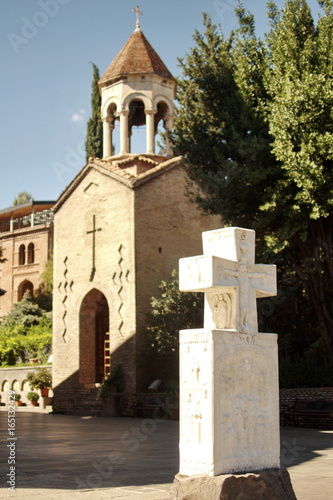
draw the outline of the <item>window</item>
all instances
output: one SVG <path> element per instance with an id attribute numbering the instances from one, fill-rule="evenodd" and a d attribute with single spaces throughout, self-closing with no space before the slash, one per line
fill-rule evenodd
<path id="1" fill-rule="evenodd" d="M 25 245 L 21 244 L 23 245 L 20 245 L 19 250 L 19 265 L 24 265 L 25 263 Z"/>
<path id="2" fill-rule="evenodd" d="M 35 253 L 34 248 L 34 244 L 32 243 L 31 242 L 28 246 L 28 264 L 34 263 L 34 255 Z"/>

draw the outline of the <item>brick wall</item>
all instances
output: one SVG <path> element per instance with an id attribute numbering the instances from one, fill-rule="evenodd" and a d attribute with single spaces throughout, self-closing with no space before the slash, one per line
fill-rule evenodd
<path id="1" fill-rule="evenodd" d="M 6 262 L 0 265 L 0 287 L 8 292 L 1 298 L 0 305 L 0 317 L 5 315 L 19 299 L 18 289 L 21 284 L 26 280 L 31 282 L 35 291 L 42 281 L 40 276 L 49 257 L 52 246 L 53 230 L 52 226 L 37 226 L 33 228 L 20 229 L 10 233 L 1 234 L 0 243 L 3 250 L 3 257 L 7 259 Z M 27 250 L 30 243 L 34 243 L 34 262 L 30 264 L 27 263 Z M 26 261 L 24 265 L 19 264 L 19 246 L 24 244 L 26 252 Z"/>
<path id="2" fill-rule="evenodd" d="M 221 227 L 222 223 L 220 216 L 205 216 L 198 210 L 197 206 L 189 201 L 185 194 L 186 188 L 186 174 L 182 168 L 177 168 L 168 171 L 136 189 L 135 196 L 135 226 L 137 289 L 137 341 L 140 342 L 146 322 L 146 314 L 150 309 L 151 296 L 160 297 L 159 286 L 162 280 L 170 279 L 171 271 L 179 267 L 179 258 L 202 254 L 202 232 Z M 143 372 L 139 377 L 145 385 L 140 384 L 139 391 L 147 389 L 148 380 Z M 140 363 L 143 367 L 149 378 L 149 363 Z"/>
<path id="3" fill-rule="evenodd" d="M 313 400 L 322 399 L 333 400 L 333 388 L 293 388 L 291 389 L 280 389 L 280 406 L 291 406 L 295 403 L 296 399 L 300 399 Z"/>

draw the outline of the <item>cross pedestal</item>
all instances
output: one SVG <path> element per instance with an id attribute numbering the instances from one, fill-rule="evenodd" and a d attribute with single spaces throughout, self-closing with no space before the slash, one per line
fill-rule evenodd
<path id="1" fill-rule="evenodd" d="M 256 305 L 256 298 L 276 295 L 276 266 L 254 264 L 255 231 L 238 228 L 227 228 L 203 233 L 204 255 L 180 260 L 180 291 L 200 291 L 205 293 L 204 329 L 180 331 L 180 474 L 188 476 L 200 474 L 215 475 L 279 467 L 279 408 L 277 335 L 258 333 Z"/>

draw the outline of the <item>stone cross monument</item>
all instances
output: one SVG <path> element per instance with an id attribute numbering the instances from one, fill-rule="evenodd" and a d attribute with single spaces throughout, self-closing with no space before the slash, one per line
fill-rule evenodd
<path id="1" fill-rule="evenodd" d="M 180 471 L 178 479 L 183 476 L 190 477 L 199 475 L 214 476 L 245 473 L 280 468 L 278 357 L 276 334 L 258 333 L 256 298 L 276 295 L 276 266 L 255 264 L 255 231 L 232 227 L 202 233 L 204 255 L 181 259 L 179 270 L 180 290 L 205 292 L 204 329 L 180 331 Z"/>

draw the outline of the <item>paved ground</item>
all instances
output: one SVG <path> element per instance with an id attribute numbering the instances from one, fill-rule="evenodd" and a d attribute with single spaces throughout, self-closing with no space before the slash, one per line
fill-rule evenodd
<path id="1" fill-rule="evenodd" d="M 131 499 L 154 500 L 170 500 L 169 490 L 174 476 L 178 471 L 178 422 L 124 418 L 94 418 L 49 414 L 48 410 L 18 408 L 16 414 L 16 438 L 15 445 L 16 475 L 16 493 L 7 490 L 6 476 L 9 472 L 8 458 L 10 454 L 8 436 L 6 408 L 2 407 L 0 412 L 1 426 L 0 457 L 0 498 L 18 498 L 26 500 L 77 500 Z M 333 432 L 289 427 L 281 430 L 281 458 L 284 465 L 288 468 L 298 500 L 331 500 L 333 496 Z"/>

